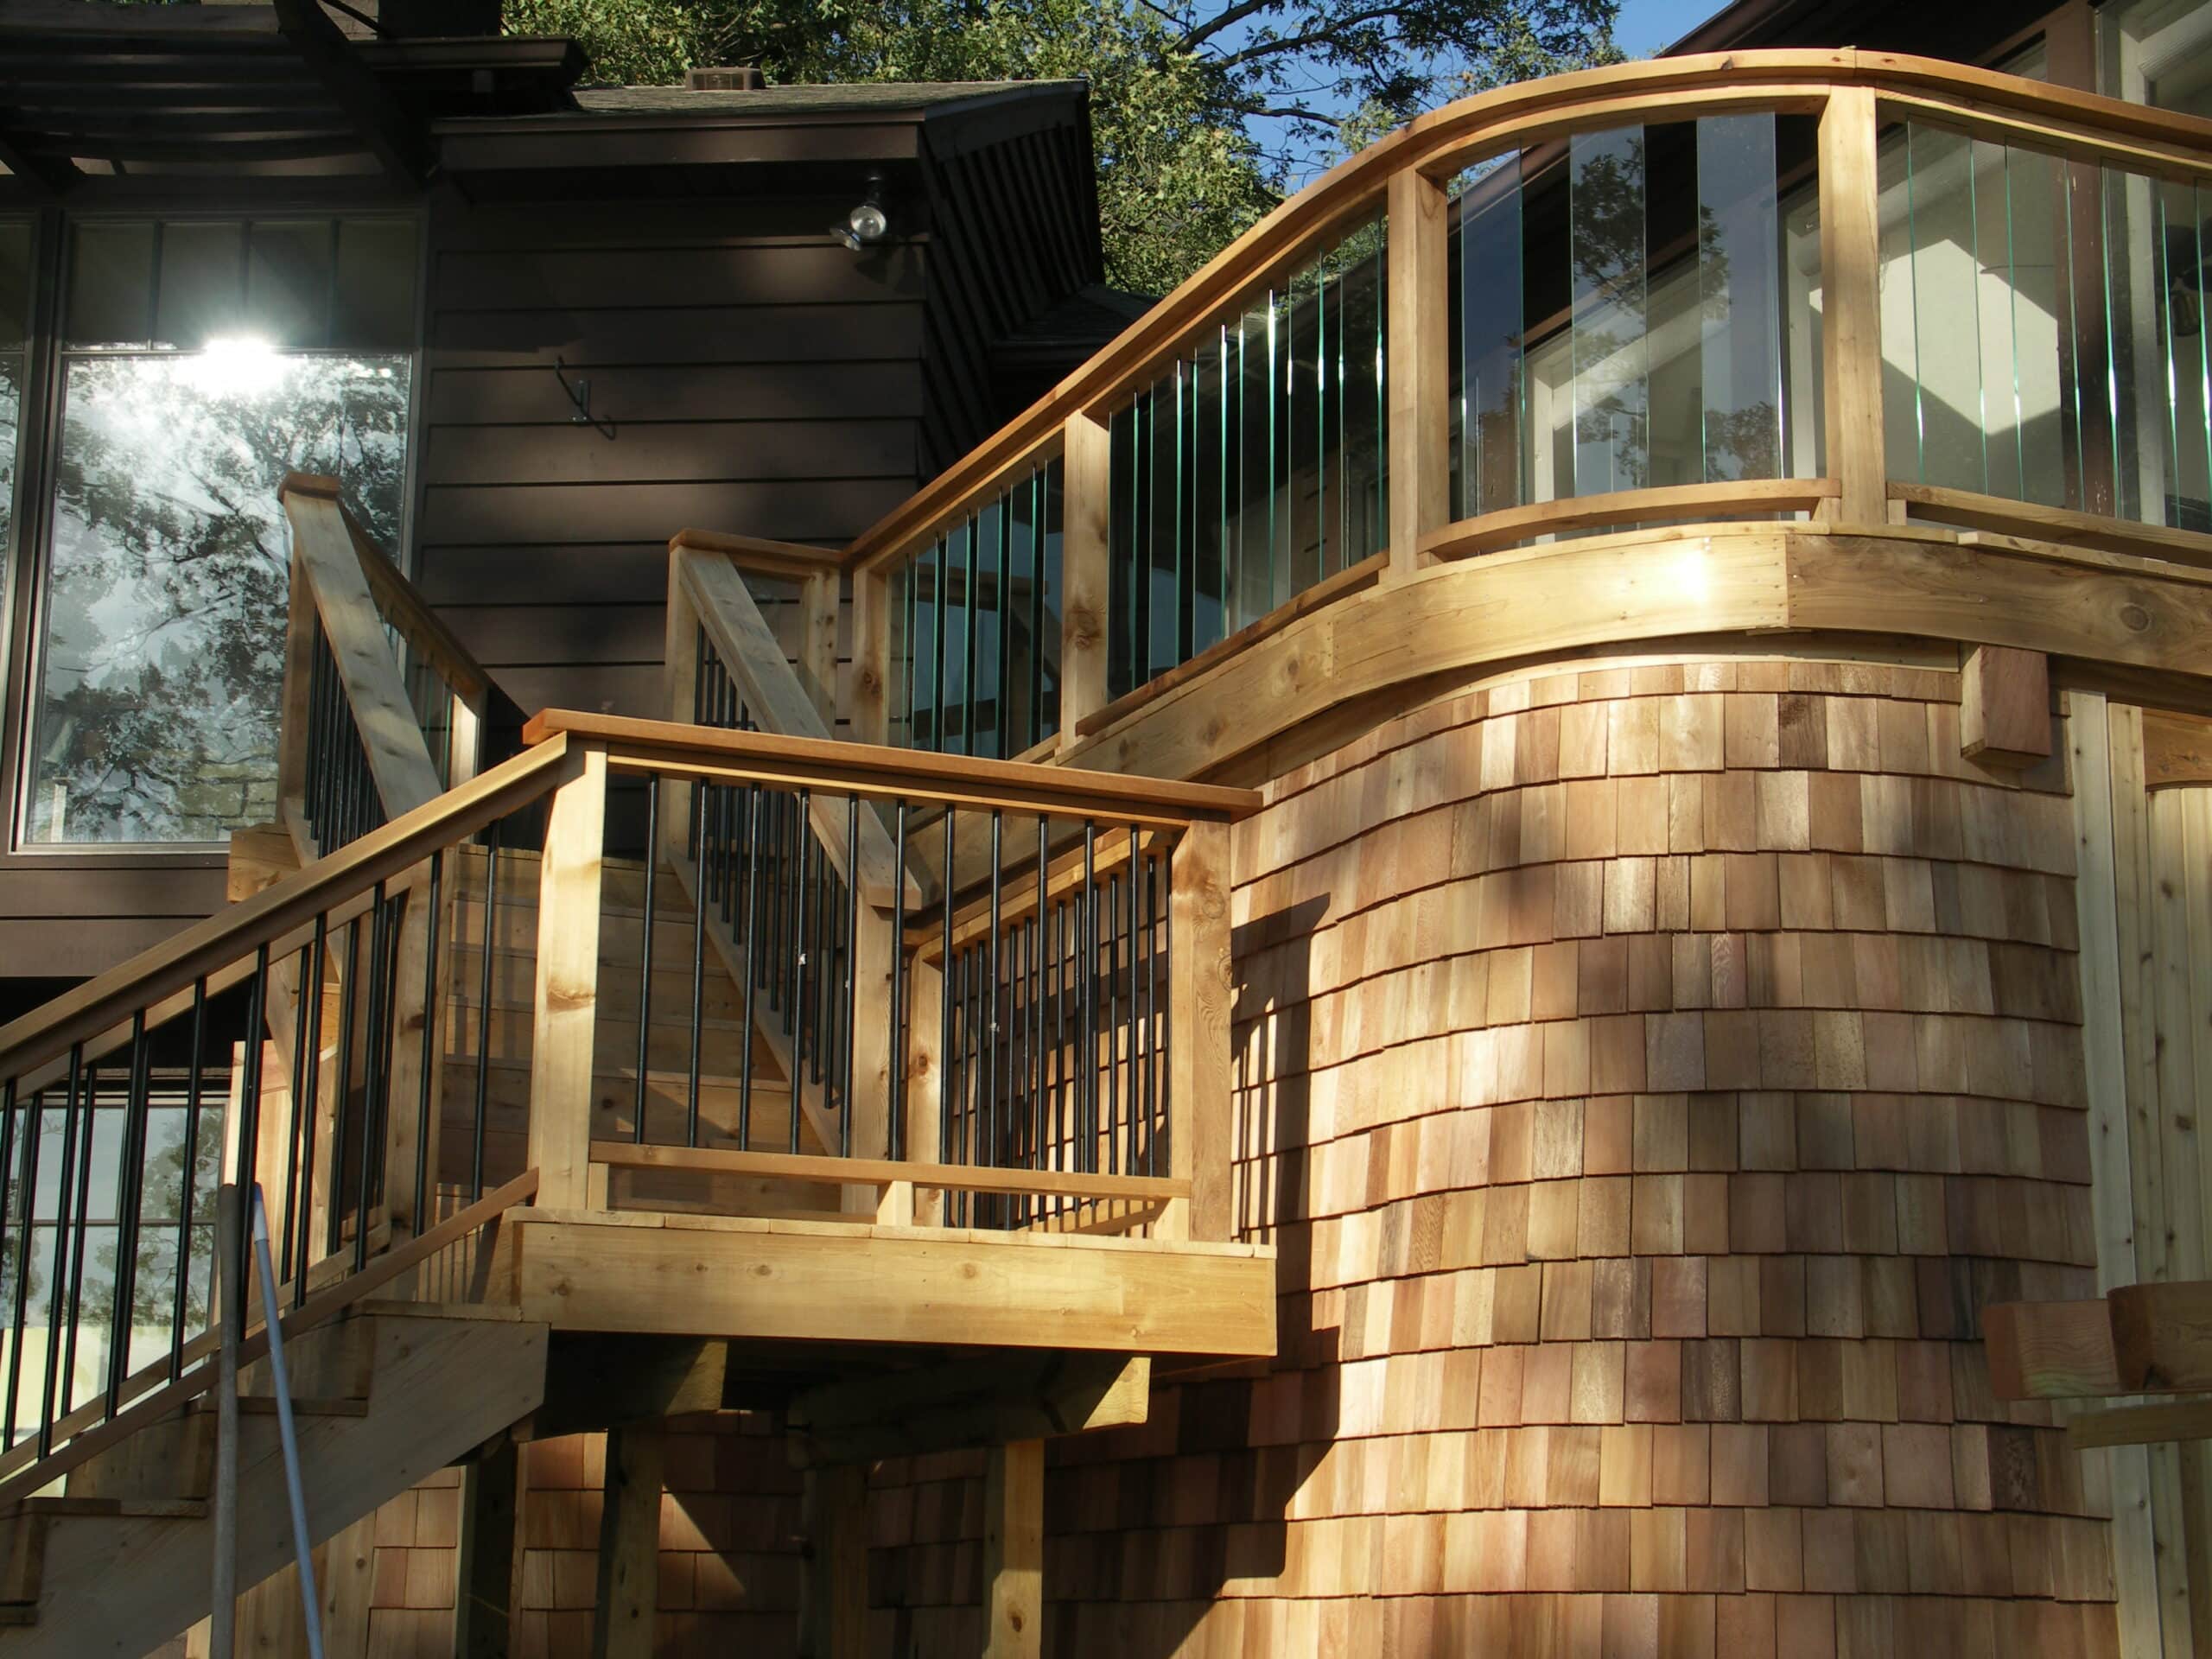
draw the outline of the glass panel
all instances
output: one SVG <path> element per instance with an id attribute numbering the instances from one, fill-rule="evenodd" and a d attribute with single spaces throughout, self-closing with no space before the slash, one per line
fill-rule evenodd
<path id="1" fill-rule="evenodd" d="M 1820 478 L 1824 455 L 1824 391 L 1821 338 L 1821 283 L 1818 191 L 1815 184 L 1808 184 L 1793 192 L 1783 203 L 1786 340 L 1783 357 L 1786 376 L 1786 429 L 1789 477 Z"/>
<path id="2" fill-rule="evenodd" d="M 287 470 L 337 474 L 371 535 L 395 545 L 402 515 L 410 362 L 405 359 L 299 358 L 246 352 L 168 358 L 138 356 L 79 359 L 67 365 L 28 833 L 39 842 L 213 841 L 272 815 L 288 552 L 275 490 Z"/>
<path id="3" fill-rule="evenodd" d="M 1644 135 L 1641 128 L 1573 136 L 1569 146 L 1573 454 L 1573 493 L 1588 494 L 1643 487 L 1649 474 L 1649 358 L 1646 334 L 1646 183 Z"/>
<path id="4" fill-rule="evenodd" d="M 247 311 L 252 332 L 282 348 L 320 347 L 328 342 L 333 279 L 333 226 L 328 220 L 257 222 L 251 230 L 247 270 Z"/>
<path id="5" fill-rule="evenodd" d="M 2003 299 L 2010 321 L 2013 449 L 2020 499 L 2051 505 L 2066 505 L 2069 469 L 2066 442 L 2066 379 L 2063 355 L 2072 349 L 2071 330 L 2061 330 L 2067 267 L 2070 261 L 2065 167 L 2053 157 L 2010 148 L 2004 151 L 2010 282 Z"/>
<path id="6" fill-rule="evenodd" d="M 0 581 L 10 568 L 20 412 L 27 374 L 32 275 L 32 227 L 29 223 L 0 221 Z"/>
<path id="7" fill-rule="evenodd" d="M 235 223 L 174 223 L 162 226 L 159 239 L 158 276 L 155 340 L 184 349 L 199 349 L 212 340 L 234 338 L 245 332 L 243 226 Z"/>
<path id="8" fill-rule="evenodd" d="M 1227 329 L 1234 354 L 1236 429 L 1231 441 L 1236 468 L 1232 523 L 1228 532 L 1235 549 L 1234 598 L 1235 626 L 1242 627 L 1264 616 L 1288 595 L 1280 577 L 1279 519 L 1274 487 L 1274 410 L 1275 316 L 1271 305 L 1241 315 Z"/>
<path id="9" fill-rule="evenodd" d="M 1522 173 L 1516 156 L 1470 183 L 1459 199 L 1457 232 L 1452 243 L 1458 273 L 1451 315 L 1454 333 L 1452 407 L 1456 474 L 1452 515 L 1458 519 L 1519 505 L 1525 498 L 1526 398 L 1522 357 L 1523 278 Z"/>
<path id="10" fill-rule="evenodd" d="M 1698 257 L 1701 312 L 1700 365 L 1703 397 L 1703 478 L 1708 480 L 1774 478 L 1782 475 L 1782 334 L 1778 262 L 1782 251 L 1776 189 L 1776 122 L 1770 114 L 1712 118 L 1697 123 Z"/>
<path id="11" fill-rule="evenodd" d="M 385 352 L 409 349 L 416 338 L 417 257 L 416 228 L 411 220 L 344 220 L 339 226 L 336 285 L 332 344 L 359 352 Z"/>
<path id="12" fill-rule="evenodd" d="M 142 223 L 121 225 L 79 224 L 72 226 L 69 278 L 66 307 L 67 338 L 71 345 L 143 344 L 152 338 L 152 289 L 155 226 Z"/>

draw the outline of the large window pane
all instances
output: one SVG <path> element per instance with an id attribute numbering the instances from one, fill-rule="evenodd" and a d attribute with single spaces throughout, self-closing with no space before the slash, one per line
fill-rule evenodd
<path id="1" fill-rule="evenodd" d="M 1574 135 L 1570 141 L 1570 265 L 1574 494 L 1594 494 L 1645 486 L 1649 467 L 1645 147 L 1641 128 Z"/>
<path id="2" fill-rule="evenodd" d="M 11 567 L 14 504 L 21 405 L 24 391 L 31 297 L 32 226 L 26 221 L 0 221 L 0 582 Z"/>
<path id="3" fill-rule="evenodd" d="M 27 831 L 37 842 L 210 842 L 272 817 L 289 552 L 276 489 L 287 470 L 337 474 L 372 536 L 396 546 L 401 521 L 410 365 L 406 358 L 288 357 L 238 349 L 188 356 L 118 356 L 71 359 L 67 365 Z"/>

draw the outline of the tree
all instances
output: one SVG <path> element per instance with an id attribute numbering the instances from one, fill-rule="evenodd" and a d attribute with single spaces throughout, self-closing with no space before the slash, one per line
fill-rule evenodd
<path id="1" fill-rule="evenodd" d="M 590 56 L 596 78 L 626 83 L 673 82 L 691 65 L 755 61 L 771 81 L 1084 78 L 1090 79 L 1109 281 L 1141 291 L 1165 292 L 1252 224 L 1313 170 L 1436 103 L 1497 85 L 1617 58 L 1609 34 L 1618 0 L 892 0 L 880 7 L 844 0 L 505 0 L 509 30 L 574 35 Z"/>

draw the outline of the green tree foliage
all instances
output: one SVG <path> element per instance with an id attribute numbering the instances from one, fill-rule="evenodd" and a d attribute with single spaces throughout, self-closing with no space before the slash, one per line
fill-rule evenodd
<path id="1" fill-rule="evenodd" d="M 1485 87 L 1615 58 L 1610 31 L 1618 0 L 892 0 L 880 6 L 848 0 L 505 0 L 510 31 L 574 35 L 591 57 L 595 79 L 632 85 L 675 81 L 691 65 L 757 62 L 772 82 L 1081 78 L 1090 79 L 1109 281 L 1140 291 L 1165 292 L 1252 224 L 1319 164 L 1357 148 L 1427 107 Z"/>

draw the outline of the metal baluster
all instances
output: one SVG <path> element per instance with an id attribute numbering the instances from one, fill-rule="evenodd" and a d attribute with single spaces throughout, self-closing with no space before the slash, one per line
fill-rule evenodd
<path id="1" fill-rule="evenodd" d="M 429 1181 L 428 1150 L 435 1068 L 441 1063 L 436 1038 L 442 1013 L 436 988 L 442 914 L 441 898 L 442 877 L 447 856 L 442 851 L 431 856 L 429 881 L 426 952 L 423 993 L 424 1016 L 419 1055 L 419 1084 L 415 1145 L 414 1226 L 417 1236 L 428 1230 Z"/>
<path id="2" fill-rule="evenodd" d="M 1077 1166 L 1081 1172 L 1096 1173 L 1098 1133 L 1098 1065 L 1096 1004 L 1098 957 L 1095 820 L 1084 820 L 1084 863 L 1083 911 L 1077 944 L 1076 965 L 1081 1050 L 1077 1059 L 1082 1137 Z"/>
<path id="3" fill-rule="evenodd" d="M 763 855 L 760 845 L 764 793 L 757 785 L 748 785 L 746 792 L 747 852 L 746 903 L 741 948 L 742 1015 L 741 1048 L 739 1135 L 741 1146 L 750 1145 L 752 1071 L 755 1034 L 755 990 L 762 969 L 761 893 Z M 778 798 L 768 798 L 768 810 L 772 815 Z"/>
<path id="4" fill-rule="evenodd" d="M 953 1051 L 954 989 L 953 925 L 955 876 L 954 867 L 956 809 L 948 803 L 944 810 L 944 861 L 942 867 L 942 912 L 940 959 L 944 981 L 941 1004 L 940 1069 L 951 1065 Z M 949 1095 L 940 1104 L 938 1161 L 951 1163 L 951 1099 Z"/>
<path id="5" fill-rule="evenodd" d="M 1120 928 L 1119 875 L 1109 874 L 1107 880 L 1105 964 L 1107 995 L 1106 1029 L 1108 1049 L 1105 1063 L 1107 1099 L 1103 1131 L 1109 1173 L 1120 1174 L 1121 1080 L 1124 1062 L 1120 1001 Z"/>
<path id="6" fill-rule="evenodd" d="M 894 802 L 894 866 L 893 879 L 893 923 L 890 933 L 890 973 L 888 1006 L 890 1058 L 887 1077 L 887 1119 L 890 1157 L 904 1158 L 906 1149 L 905 1132 L 905 1071 L 907 1051 L 906 1024 L 904 933 L 906 925 L 905 894 L 906 869 L 907 802 L 903 797 Z"/>
<path id="7" fill-rule="evenodd" d="M 191 1246 L 196 1197 L 195 1179 L 202 1102 L 207 983 L 204 976 L 194 982 L 193 1003 L 180 1211 L 177 1270 L 173 1288 L 173 1321 L 168 1377 L 173 1383 L 181 1376 L 192 1251 Z"/>
<path id="8" fill-rule="evenodd" d="M 22 1119 L 20 1178 L 17 1182 L 21 1212 L 12 1268 L 14 1281 L 10 1322 L 9 1365 L 5 1386 L 4 1410 L 0 1410 L 0 1450 L 13 1449 L 19 1396 L 22 1355 L 28 1320 L 30 1263 L 33 1247 L 38 1154 L 44 1119 L 44 1091 L 34 1091 Z M 9 1084 L 9 1104 L 13 1107 L 15 1087 L 12 1078 Z"/>
<path id="9" fill-rule="evenodd" d="M 342 1167 L 346 1129 L 351 1127 L 353 1039 L 359 995 L 360 918 L 357 916 L 346 924 L 346 954 L 340 995 L 340 1035 L 336 1057 L 338 1070 L 334 1095 L 332 1147 L 333 1166 L 331 1189 L 327 1197 L 327 1218 L 323 1254 L 335 1256 L 343 1243 Z"/>
<path id="10" fill-rule="evenodd" d="M 83 1276 L 88 1231 L 92 1153 L 96 1143 L 98 1103 L 98 1068 L 86 1067 L 86 1103 L 78 1157 L 76 1192 L 72 1199 L 64 1185 L 63 1201 L 71 1205 L 74 1220 L 68 1298 L 69 1313 L 62 1364 L 62 1389 L 58 1408 L 60 1414 L 67 1417 L 73 1404 L 78 1351 L 83 1313 Z"/>
<path id="11" fill-rule="evenodd" d="M 103 1417 L 111 1419 L 117 1412 L 129 1373 L 143 1200 L 148 1115 L 150 1104 L 150 1052 L 146 1033 L 145 1012 L 142 1008 L 133 1014 L 123 1141 L 118 1167 L 116 1252 L 113 1271 L 108 1380 Z"/>
<path id="12" fill-rule="evenodd" d="M 841 884 L 845 895 L 847 918 L 838 1050 L 842 1097 L 841 1138 L 845 1155 L 851 1155 L 851 1126 L 854 1115 L 859 989 L 861 979 L 857 958 L 861 892 L 858 880 L 860 798 L 849 796 L 846 842 L 849 877 Z M 896 1045 L 897 1021 L 895 1004 L 890 1011 L 889 1043 Z M 887 1069 L 887 1090 L 889 1071 L 895 1069 L 895 1056 L 892 1065 Z M 889 1125 L 888 1103 L 887 1099 L 887 1135 Z M 894 872 L 895 881 L 903 872 Z"/>
<path id="13" fill-rule="evenodd" d="M 1142 864 L 1137 826 L 1132 824 L 1128 830 L 1130 855 L 1128 874 L 1129 999 L 1130 1034 L 1128 1049 L 1130 1069 L 1125 1172 L 1137 1173 L 1139 1123 L 1142 1110 L 1149 1107 L 1148 1011 L 1140 1012 L 1137 967 L 1141 944 L 1148 950 L 1149 941 L 1139 938 L 1139 882 Z M 1140 1088 L 1146 1090 L 1141 1103 Z"/>
<path id="14" fill-rule="evenodd" d="M 0 1240 L 13 1237 L 17 1258 L 28 1254 L 31 1193 L 16 1191 L 14 1156 L 17 1115 L 17 1081 L 11 1077 L 0 1086 Z M 6 1420 L 0 1422 L 0 1452 L 12 1444 L 13 1403 L 11 1382 Z M 36 1094 L 27 1118 L 26 1136 L 35 1135 Z M 19 1226 L 13 1219 L 14 1202 L 18 1196 L 23 1199 L 24 1216 Z M 10 1358 L 20 1350 L 21 1331 L 16 1329 L 10 1337 Z"/>
<path id="15" fill-rule="evenodd" d="M 1145 863 L 1147 887 L 1147 975 L 1145 1027 L 1151 1056 L 1146 1074 L 1147 1103 L 1144 1133 L 1144 1172 L 1147 1176 L 1157 1175 L 1158 1139 L 1166 1115 L 1165 1059 L 1166 1028 L 1160 1020 L 1158 976 L 1163 942 L 1161 931 L 1169 925 L 1167 909 L 1162 906 L 1160 858 L 1156 852 L 1147 854 Z"/>
<path id="16" fill-rule="evenodd" d="M 1038 857 L 1037 896 L 1030 922 L 1029 1047 L 1032 1167 L 1041 1170 L 1049 1166 L 1045 1101 L 1046 1061 L 1043 1046 L 1045 1029 L 1042 1000 L 1045 989 L 1044 953 L 1047 940 L 1046 922 L 1050 886 L 1048 819 L 1042 812 L 1038 817 Z M 1026 1205 L 1034 1216 L 1042 1206 Z M 1033 586 L 1036 563 L 1033 556 Z"/>
<path id="17" fill-rule="evenodd" d="M 288 1193 L 286 1236 L 292 1237 L 293 1215 L 296 1211 L 297 1245 L 293 1287 L 296 1305 L 304 1303 L 312 1243 L 310 1224 L 315 1174 L 315 1150 L 320 1127 L 318 1108 L 321 1074 L 321 1020 L 326 988 L 327 950 L 327 912 L 317 914 L 309 950 L 310 972 L 302 979 L 303 987 L 313 987 L 303 1000 L 300 1025 L 308 1034 L 303 1075 L 295 1105 L 296 1123 L 302 1124 L 295 1136 L 299 1147 L 298 1179 Z"/>
<path id="18" fill-rule="evenodd" d="M 315 1007 L 308 997 L 314 944 L 302 944 L 297 960 L 297 998 L 292 1065 L 289 1076 L 289 1109 L 286 1147 L 280 1258 L 288 1267 L 293 1260 L 296 1216 L 301 1214 L 299 1185 L 303 1102 L 309 1097 L 302 1091 L 311 1042 L 310 1033 L 317 1025 Z M 322 918 L 318 917 L 318 934 Z"/>
<path id="19" fill-rule="evenodd" d="M 54 1247 L 49 1281 L 47 1347 L 38 1437 L 38 1456 L 42 1459 L 52 1452 L 52 1428 L 56 1419 L 55 1402 L 59 1381 L 57 1375 L 70 1228 L 69 1194 L 74 1179 L 77 1126 L 82 1083 L 82 1044 L 71 1048 L 64 1116 L 61 1166 L 57 1187 Z"/>
<path id="20" fill-rule="evenodd" d="M 1067 1025 L 1068 984 L 1068 921 L 1071 906 L 1064 902 L 1052 911 L 1052 1069 L 1056 1074 L 1052 1089 L 1052 1167 L 1066 1171 L 1074 1161 L 1070 1156 L 1068 1096 L 1070 1076 Z M 1054 1202 L 1053 1212 L 1056 1217 L 1065 1216 L 1068 1205 L 1064 1197 Z"/>
<path id="21" fill-rule="evenodd" d="M 354 1255 L 354 1271 L 359 1271 L 367 1262 L 373 1178 L 383 1145 L 382 1122 L 385 1105 L 391 995 L 391 906 L 386 901 L 384 882 L 377 882 L 373 894 L 370 946 L 371 972 L 363 1055 L 363 1096 L 358 1159 Z"/>
<path id="22" fill-rule="evenodd" d="M 479 1050 L 472 1130 L 470 1189 L 472 1200 L 482 1198 L 485 1188 L 485 1147 L 487 1116 L 493 965 L 497 938 L 499 855 L 505 820 L 500 818 L 490 825 L 486 860 L 480 959 L 477 1046 Z"/>
<path id="23" fill-rule="evenodd" d="M 642 1144 L 645 1140 L 653 959 L 652 947 L 656 903 L 656 876 L 658 855 L 658 804 L 662 785 L 659 778 L 649 775 L 646 780 L 647 802 L 638 1020 L 639 1029 L 633 1116 L 633 1143 Z M 693 1030 L 696 1034 L 699 1021 L 693 1020 Z"/>
<path id="24" fill-rule="evenodd" d="M 988 1110 L 984 1123 L 988 1153 L 981 1161 L 990 1166 L 1001 1166 L 1005 1159 L 999 1082 L 1001 1057 L 1007 1042 L 1001 1019 L 1001 987 L 1011 992 L 1001 971 L 1001 925 L 1003 836 L 1003 811 L 995 808 L 991 814 L 989 843 L 990 873 L 987 1020 L 981 1037 L 987 1041 L 985 1084 Z M 1012 1102 L 1005 1103 L 1010 1115 Z M 1007 1092 L 1011 1093 L 1010 1071 Z"/>
<path id="25" fill-rule="evenodd" d="M 791 1000 L 787 1008 L 785 1024 L 791 1042 L 790 1151 L 798 1154 L 801 1143 L 800 1098 L 804 1079 L 809 1074 L 805 997 L 809 919 L 810 855 L 813 840 L 810 826 L 810 792 L 803 788 L 797 792 L 793 822 L 795 887 L 789 909 L 791 947 L 788 968 Z"/>
<path id="26" fill-rule="evenodd" d="M 685 1146 L 696 1148 L 699 1143 L 705 940 L 707 925 L 708 863 L 707 825 L 709 809 L 708 785 L 702 780 L 693 784 L 692 836 L 700 855 L 695 864 L 694 903 L 694 944 L 691 969 L 691 1014 L 688 1054 Z M 741 1077 L 740 1104 L 740 1146 L 745 1145 L 745 1130 L 749 1108 L 749 1091 Z M 741 1039 L 743 1050 L 749 1054 L 751 1038 L 749 987 L 746 999 L 747 1022 Z"/>

